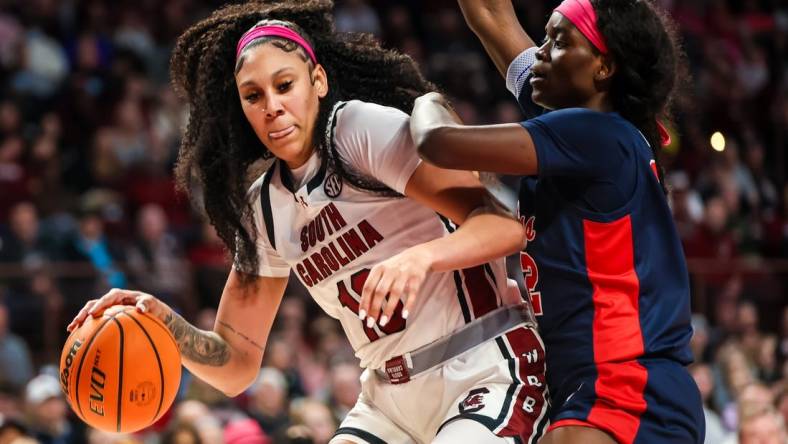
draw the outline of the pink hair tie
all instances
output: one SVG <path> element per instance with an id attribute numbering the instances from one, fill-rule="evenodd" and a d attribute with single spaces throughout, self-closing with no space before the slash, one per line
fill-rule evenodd
<path id="1" fill-rule="evenodd" d="M 554 10 L 565 16 L 601 53 L 606 54 L 608 51 L 604 38 L 599 31 L 597 24 L 597 17 L 594 9 L 589 0 L 565 0 Z"/>
<path id="2" fill-rule="evenodd" d="M 289 28 L 279 25 L 263 25 L 252 29 L 248 31 L 242 36 L 237 45 L 236 52 L 236 61 L 244 48 L 253 41 L 259 38 L 266 37 L 280 37 L 294 42 L 301 46 L 308 54 L 313 63 L 317 64 L 316 58 L 313 50 L 307 41 L 296 32 Z"/>
<path id="3" fill-rule="evenodd" d="M 661 141 L 661 145 L 664 147 L 668 146 L 672 143 L 672 139 L 670 134 L 664 124 L 657 120 L 657 125 Z"/>

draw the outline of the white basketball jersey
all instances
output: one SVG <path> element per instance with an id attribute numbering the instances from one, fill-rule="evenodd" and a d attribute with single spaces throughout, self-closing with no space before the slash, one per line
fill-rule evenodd
<path id="1" fill-rule="evenodd" d="M 429 273 L 420 291 L 418 302 L 406 320 L 401 318 L 402 302 L 386 326 L 367 328 L 357 316 L 358 304 L 366 277 L 373 266 L 412 246 L 446 235 L 456 227 L 430 209 L 408 198 L 386 197 L 351 186 L 327 168 L 316 152 L 305 166 L 298 169 L 303 179 L 301 185 L 293 185 L 296 179 L 284 163 L 278 161 L 252 185 L 250 195 L 253 199 L 260 276 L 286 277 L 292 269 L 325 312 L 340 321 L 363 367 L 380 368 L 388 359 L 412 350 L 447 335 L 463 325 L 501 305 L 501 296 L 506 290 L 504 259 L 457 272 Z M 348 167 L 401 193 L 421 161 L 410 136 L 408 115 L 396 109 L 359 101 L 338 103 L 329 122 L 327 138 Z"/>

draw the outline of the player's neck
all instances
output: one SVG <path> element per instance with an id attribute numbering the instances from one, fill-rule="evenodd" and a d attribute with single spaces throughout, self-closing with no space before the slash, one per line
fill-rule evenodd
<path id="1" fill-rule="evenodd" d="M 614 111 L 611 101 L 609 100 L 609 96 L 605 93 L 600 93 L 590 97 L 582 107 L 605 113 Z"/>

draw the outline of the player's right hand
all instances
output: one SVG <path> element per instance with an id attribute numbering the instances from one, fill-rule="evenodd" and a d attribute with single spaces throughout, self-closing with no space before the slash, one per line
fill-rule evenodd
<path id="1" fill-rule="evenodd" d="M 67 327 L 67 330 L 70 332 L 82 325 L 88 316 L 99 317 L 107 309 L 116 305 L 134 305 L 141 312 L 146 312 L 157 317 L 163 321 L 166 315 L 171 309 L 164 303 L 150 294 L 141 292 L 114 288 L 98 299 L 94 299 L 87 302 Z"/>

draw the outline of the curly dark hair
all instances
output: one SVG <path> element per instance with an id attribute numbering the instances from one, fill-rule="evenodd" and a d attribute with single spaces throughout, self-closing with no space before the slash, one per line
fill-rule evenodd
<path id="1" fill-rule="evenodd" d="M 614 109 L 638 128 L 649 142 L 656 162 L 660 182 L 665 190 L 664 173 L 659 157 L 661 142 L 657 119 L 665 121 L 670 119 L 670 107 L 676 87 L 686 77 L 685 58 L 679 46 L 675 24 L 648 0 L 591 0 L 597 15 L 598 27 L 617 66 L 611 84 L 610 95 Z"/>
<path id="2" fill-rule="evenodd" d="M 176 91 L 187 100 L 190 106 L 189 122 L 180 148 L 176 172 L 179 187 L 192 195 L 202 192 L 205 212 L 242 270 L 255 270 L 258 262 L 250 201 L 247 194 L 252 164 L 261 159 L 270 159 L 274 156 L 257 137 L 243 113 L 235 84 L 236 45 L 241 36 L 261 20 L 271 20 L 295 30 L 310 43 L 329 80 L 329 94 L 321 100 L 313 139 L 320 157 L 352 186 L 388 195 L 396 194 L 373 179 L 361 176 L 345 166 L 332 151 L 323 136 L 332 108 L 337 101 L 356 99 L 394 107 L 409 113 L 417 96 L 436 89 L 420 73 L 414 61 L 408 56 L 383 48 L 368 34 L 335 32 L 332 14 L 333 2 L 329 0 L 268 0 L 225 6 L 191 27 L 178 38 L 171 60 L 171 78 Z M 276 37 L 267 37 L 251 44 L 256 45 L 269 41 L 285 51 L 299 50 L 303 59 L 308 60 L 304 51 L 292 42 Z"/>

